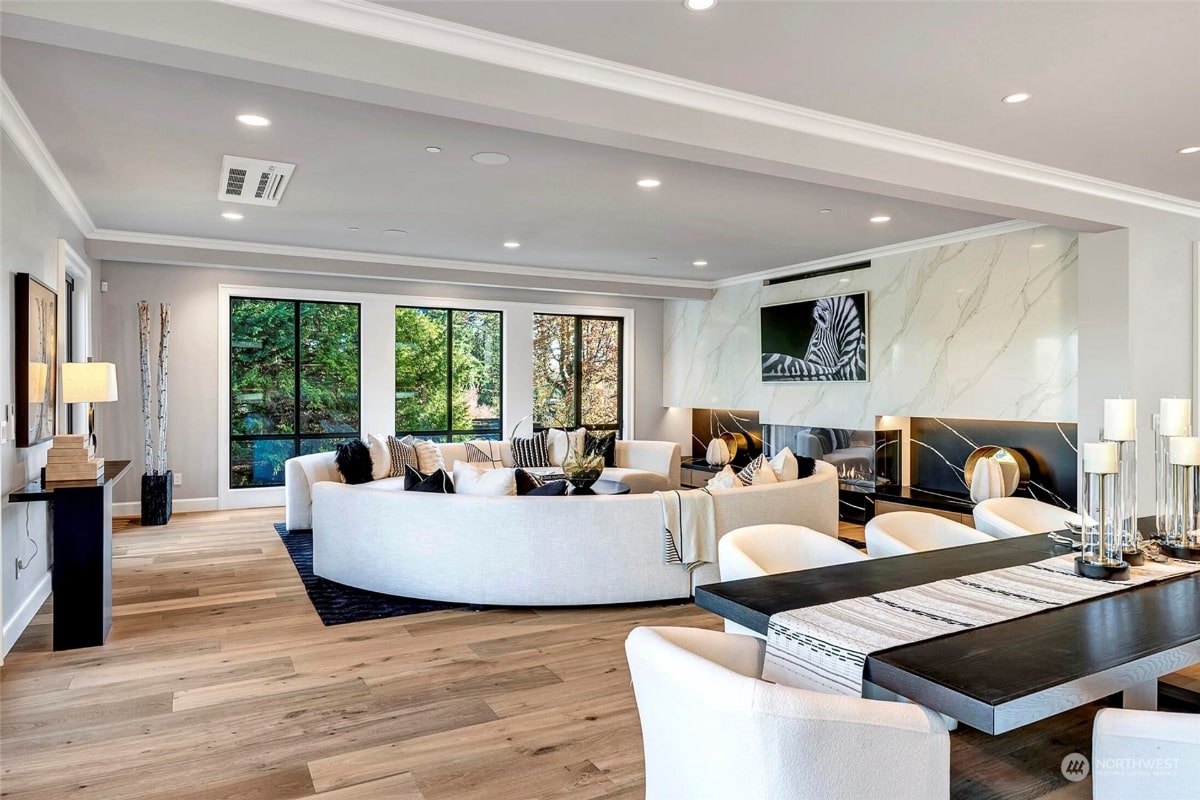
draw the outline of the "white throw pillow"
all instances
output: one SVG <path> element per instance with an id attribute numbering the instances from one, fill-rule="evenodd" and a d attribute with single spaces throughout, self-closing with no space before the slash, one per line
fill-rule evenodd
<path id="1" fill-rule="evenodd" d="M 764 459 L 759 465 L 757 470 L 755 471 L 752 483 L 754 485 L 775 484 L 780 482 L 780 479 L 770 464 Z"/>
<path id="2" fill-rule="evenodd" d="M 456 461 L 453 470 L 455 493 L 467 495 L 498 496 L 515 496 L 517 492 L 515 470 L 511 468 L 480 469 L 475 465 L 468 462 Z"/>
<path id="3" fill-rule="evenodd" d="M 367 438 L 372 464 L 372 476 L 376 481 L 389 477 L 391 472 L 391 458 L 385 436 L 374 434 L 368 434 Z"/>
<path id="4" fill-rule="evenodd" d="M 712 489 L 721 489 L 738 488 L 744 485 L 732 468 L 728 465 L 707 482 L 707 488 Z"/>
<path id="5" fill-rule="evenodd" d="M 582 427 L 568 433 L 569 450 L 577 456 L 583 456 L 585 448 L 586 428 Z"/>
<path id="6" fill-rule="evenodd" d="M 789 481 L 798 479 L 798 462 L 790 447 L 786 447 L 767 462 L 774 471 L 777 476 L 779 481 Z"/>
<path id="7" fill-rule="evenodd" d="M 569 451 L 570 445 L 569 436 L 566 431 L 558 429 L 549 429 L 547 432 L 547 447 L 550 464 L 557 467 L 561 466 Z"/>
<path id="8" fill-rule="evenodd" d="M 419 472 L 425 475 L 429 475 L 439 469 L 444 469 L 444 461 L 440 449 L 431 440 L 415 439 L 414 444 L 417 452 Z"/>

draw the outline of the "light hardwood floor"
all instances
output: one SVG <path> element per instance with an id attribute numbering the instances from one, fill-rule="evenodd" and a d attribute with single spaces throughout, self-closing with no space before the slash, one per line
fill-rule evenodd
<path id="1" fill-rule="evenodd" d="M 114 540 L 114 626 L 105 647 L 53 654 L 49 639 L 50 603 L 42 610 L 0 669 L 0 797 L 54 799 L 288 800 L 319 795 L 330 800 L 444 800 L 551 798 L 641 798 L 644 791 L 639 727 L 622 644 L 633 626 L 651 624 L 720 628 L 720 620 L 690 604 L 552 610 L 450 611 L 329 627 L 322 626 L 272 525 L 283 516 L 279 508 L 256 511 L 178 515 L 165 528 L 145 529 L 118 520 Z M 955 796 L 977 798 L 1087 797 L 1086 784 L 1061 789 L 1058 761 L 1073 749 L 1086 748 L 1092 708 L 994 739 L 967 730 L 954 736 Z"/>

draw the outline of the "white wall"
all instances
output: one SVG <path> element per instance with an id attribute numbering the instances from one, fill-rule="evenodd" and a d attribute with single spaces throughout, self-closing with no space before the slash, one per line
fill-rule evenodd
<path id="1" fill-rule="evenodd" d="M 662 404 L 662 301 L 642 299 L 375 280 L 360 280 L 252 271 L 104 262 L 101 269 L 110 289 L 101 297 L 104 313 L 103 358 L 116 362 L 121 396 L 131 401 L 97 408 L 107 427 L 102 448 L 116 457 L 135 458 L 136 476 L 125 485 L 118 485 L 115 496 L 118 503 L 138 500 L 142 427 L 140 405 L 136 304 L 139 299 L 172 304 L 171 375 L 169 466 L 184 475 L 184 485 L 175 488 L 176 511 L 213 506 L 219 490 L 222 427 L 218 425 L 219 385 L 221 286 L 273 287 L 283 291 L 347 292 L 481 303 L 584 307 L 599 310 L 618 308 L 633 309 L 634 319 L 632 344 L 635 393 L 631 413 L 635 436 L 645 439 L 659 438 L 686 443 L 690 434 L 690 416 L 664 408 Z M 512 348 L 506 362 L 509 383 L 520 380 L 523 361 L 519 351 Z M 506 404 L 506 432 L 523 414 L 516 403 Z M 384 417 L 364 400 L 364 426 Z M 364 388 L 375 379 L 364 374 Z M 389 329 L 387 348 L 394 342 Z"/>
<path id="2" fill-rule="evenodd" d="M 0 335 L 4 357 L 0 378 L 0 406 L 16 402 L 12 332 L 15 316 L 13 305 L 14 274 L 25 271 L 59 291 L 60 348 L 59 362 L 65 358 L 63 287 L 60 283 L 60 239 L 64 240 L 78 253 L 84 253 L 83 237 L 6 134 L 0 130 L 0 262 L 4 278 L 0 283 L 0 305 L 3 330 Z M 8 494 L 38 477 L 50 443 L 19 450 L 11 440 L 0 446 L 0 597 L 0 613 L 3 619 L 3 652 L 7 652 L 49 592 L 49 535 L 46 503 L 8 503 Z M 18 576 L 15 571 L 16 558 L 31 562 Z M 97 281 L 93 282 L 92 309 L 98 307 Z M 60 404 L 58 420 L 64 419 L 64 411 Z M 93 333 L 97 330 L 93 311 Z"/>
<path id="3" fill-rule="evenodd" d="M 1077 254 L 1075 233 L 1047 227 L 875 259 L 870 269 L 776 285 L 741 284 L 719 290 L 712 302 L 667 301 L 665 317 L 664 399 L 668 405 L 759 409 L 763 422 L 873 428 L 875 415 L 942 416 L 1071 422 L 1076 419 L 1077 365 Z M 759 314 L 760 306 L 858 291 L 869 292 L 870 381 L 866 383 L 762 383 Z"/>

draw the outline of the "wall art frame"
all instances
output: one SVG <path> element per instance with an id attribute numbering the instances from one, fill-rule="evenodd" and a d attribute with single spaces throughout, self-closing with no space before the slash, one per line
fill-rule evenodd
<path id="1" fill-rule="evenodd" d="M 860 383 L 869 382 L 869 332 L 868 293 L 864 291 L 762 306 L 760 310 L 761 333 L 762 381 L 771 383 L 846 382 Z"/>
<path id="2" fill-rule="evenodd" d="M 57 293 L 49 286 L 27 273 L 16 273 L 15 278 L 15 329 L 14 342 L 16 389 L 15 439 L 17 448 L 27 448 L 52 439 L 56 432 L 57 414 L 58 342 Z"/>

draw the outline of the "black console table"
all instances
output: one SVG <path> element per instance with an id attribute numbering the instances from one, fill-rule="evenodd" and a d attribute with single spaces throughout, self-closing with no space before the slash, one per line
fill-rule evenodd
<path id="1" fill-rule="evenodd" d="M 52 517 L 53 545 L 52 589 L 54 600 L 53 623 L 53 649 L 57 651 L 103 645 L 112 623 L 111 539 L 112 535 L 112 486 L 130 469 L 130 461 L 105 461 L 104 476 L 97 481 L 34 482 L 8 496 L 10 502 L 49 502 Z"/>

